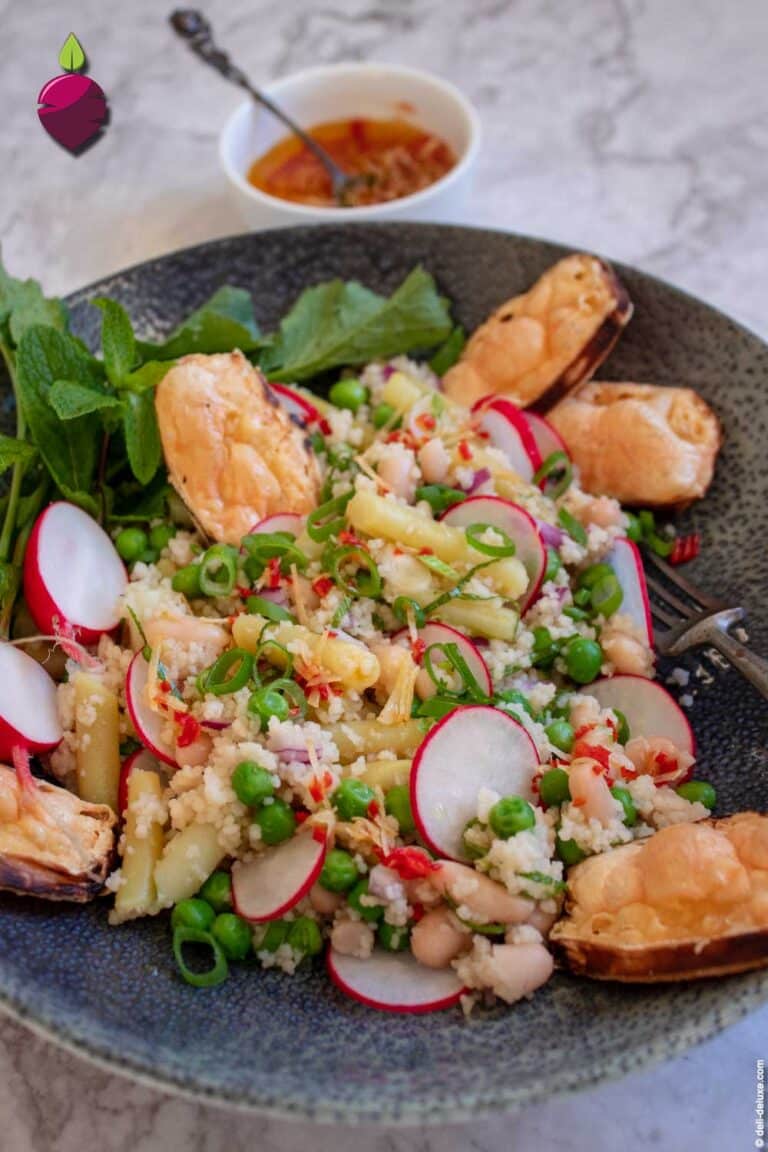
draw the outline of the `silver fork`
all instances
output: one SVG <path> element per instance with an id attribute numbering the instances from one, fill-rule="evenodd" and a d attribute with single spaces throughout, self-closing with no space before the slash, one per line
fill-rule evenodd
<path id="1" fill-rule="evenodd" d="M 655 554 L 644 548 L 644 558 L 650 562 L 666 582 L 674 586 L 674 590 L 645 568 L 652 618 L 668 629 L 661 632 L 654 629 L 656 646 L 660 653 L 667 656 L 676 656 L 694 647 L 713 646 L 768 699 L 768 662 L 754 653 L 730 634 L 729 628 L 744 618 L 745 612 L 742 607 L 732 607 L 702 592 L 676 570 Z"/>

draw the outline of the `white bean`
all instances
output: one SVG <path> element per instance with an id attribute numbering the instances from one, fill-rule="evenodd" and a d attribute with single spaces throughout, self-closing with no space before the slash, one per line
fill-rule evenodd
<path id="1" fill-rule="evenodd" d="M 445 904 L 425 914 L 414 927 L 411 934 L 411 949 L 414 956 L 420 963 L 428 967 L 441 969 L 449 966 L 451 961 L 471 946 L 471 934 L 461 927 L 456 918 Z"/>
<path id="2" fill-rule="evenodd" d="M 483 977 L 495 994 L 508 1003 L 512 1003 L 524 997 L 529 996 L 549 979 L 553 971 L 554 964 L 552 956 L 543 944 L 533 943 L 493 945 L 490 956 L 483 963 Z"/>
<path id="3" fill-rule="evenodd" d="M 313 909 L 322 915 L 331 915 L 341 906 L 344 898 L 342 894 L 332 892 L 324 888 L 320 884 L 315 884 L 310 890 L 308 896 Z"/>
<path id="4" fill-rule="evenodd" d="M 557 912 L 545 912 L 541 907 L 537 906 L 529 918 L 526 923 L 538 930 L 545 939 L 547 938 L 551 929 L 558 918 Z"/>
<path id="5" fill-rule="evenodd" d="M 342 920 L 334 924 L 331 934 L 331 944 L 334 949 L 342 954 L 364 959 L 370 958 L 374 944 L 374 931 L 365 921 Z"/>
<path id="6" fill-rule="evenodd" d="M 523 923 L 529 918 L 534 908 L 533 902 L 529 899 L 511 895 L 503 885 L 465 865 L 454 862 L 443 862 L 439 868 L 429 873 L 428 879 L 441 895 L 446 896 L 457 905 L 468 909 L 472 919 L 480 923 Z"/>

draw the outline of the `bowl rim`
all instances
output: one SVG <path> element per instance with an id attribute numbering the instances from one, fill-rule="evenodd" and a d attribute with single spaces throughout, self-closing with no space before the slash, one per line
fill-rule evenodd
<path id="1" fill-rule="evenodd" d="M 452 103 L 467 125 L 468 142 L 457 162 L 444 176 L 420 191 L 384 203 L 354 207 L 330 207 L 305 205 L 265 193 L 248 182 L 230 158 L 231 137 L 235 127 L 253 106 L 253 100 L 246 100 L 239 104 L 228 117 L 219 133 L 218 142 L 219 162 L 229 182 L 244 196 L 278 213 L 293 217 L 296 223 L 325 221 L 337 223 L 354 220 L 371 220 L 422 205 L 461 179 L 475 164 L 482 142 L 482 129 L 480 117 L 476 108 L 456 85 L 433 73 L 409 66 L 372 61 L 316 65 L 291 73 L 263 86 L 265 93 L 276 98 L 290 85 L 321 79 L 332 81 L 335 77 L 380 73 L 396 78 L 401 77 L 416 79 L 426 83 Z"/>

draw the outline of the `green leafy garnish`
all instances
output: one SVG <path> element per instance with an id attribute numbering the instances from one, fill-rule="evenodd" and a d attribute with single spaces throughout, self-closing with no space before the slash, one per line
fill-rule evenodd
<path id="1" fill-rule="evenodd" d="M 148 391 L 139 394 L 129 393 L 125 396 L 124 430 L 127 453 L 132 472 L 140 483 L 147 484 L 153 479 L 162 461 L 162 448 L 156 414 L 153 393 Z"/>
<path id="2" fill-rule="evenodd" d="M 30 462 L 37 454 L 36 448 L 27 442 L 0 434 L 0 474 L 4 473 L 15 464 L 19 463 L 24 464 Z"/>
<path id="3" fill-rule="evenodd" d="M 438 376 L 442 376 L 453 366 L 457 363 L 466 344 L 466 336 L 463 327 L 457 326 L 452 331 L 448 337 L 433 356 L 429 363 L 431 369 Z"/>
<path id="4" fill-rule="evenodd" d="M 225 352 L 237 348 L 244 352 L 252 351 L 264 343 L 254 316 L 252 299 L 249 292 L 226 284 L 214 293 L 208 300 L 192 313 L 161 343 L 138 342 L 138 349 L 145 359 L 168 360 L 192 353 L 208 353 Z"/>
<path id="5" fill-rule="evenodd" d="M 49 401 L 60 420 L 67 421 L 102 410 L 121 408 L 123 403 L 114 395 L 67 380 L 57 380 L 51 386 L 49 393 Z"/>

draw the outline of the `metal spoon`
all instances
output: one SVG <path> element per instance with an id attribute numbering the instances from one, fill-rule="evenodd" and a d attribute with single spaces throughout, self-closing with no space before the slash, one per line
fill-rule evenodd
<path id="1" fill-rule="evenodd" d="M 226 79 L 246 90 L 252 98 L 279 119 L 312 152 L 328 173 L 331 180 L 333 197 L 340 206 L 348 206 L 350 202 L 349 196 L 354 187 L 369 181 L 367 176 L 350 176 L 337 164 L 327 151 L 323 148 L 266 95 L 251 84 L 244 72 L 233 63 L 228 54 L 214 44 L 210 24 L 200 11 L 192 9 L 177 9 L 171 15 L 168 20 L 175 31 L 201 59 L 215 69 Z"/>

